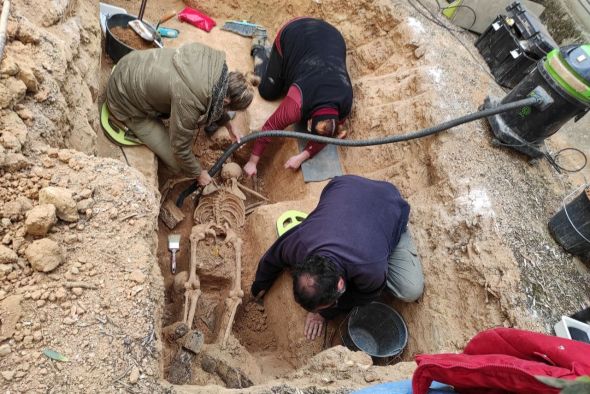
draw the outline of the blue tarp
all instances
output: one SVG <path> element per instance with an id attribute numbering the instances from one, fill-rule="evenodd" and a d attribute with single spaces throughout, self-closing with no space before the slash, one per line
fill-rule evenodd
<path id="1" fill-rule="evenodd" d="M 354 392 L 351 394 L 412 394 L 412 387 L 411 380 L 403 380 L 405 381 L 392 382 L 380 384 L 364 388 Z M 442 394 L 455 393 L 452 387 L 437 382 L 433 382 L 429 390 L 429 394 Z"/>

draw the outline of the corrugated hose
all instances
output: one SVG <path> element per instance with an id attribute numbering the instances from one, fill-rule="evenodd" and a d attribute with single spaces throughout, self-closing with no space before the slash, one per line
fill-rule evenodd
<path id="1" fill-rule="evenodd" d="M 361 147 L 388 144 L 411 140 L 426 137 L 472 121 L 487 117 L 512 110 L 528 106 L 535 106 L 543 104 L 544 100 L 540 96 L 534 95 L 524 99 L 500 105 L 473 113 L 441 123 L 435 126 L 400 135 L 393 135 L 382 137 L 363 140 L 352 140 L 340 139 L 298 132 L 277 130 L 254 132 L 241 138 L 240 142 L 235 142 L 228 147 L 208 172 L 211 177 L 215 176 L 221 169 L 225 161 L 239 148 L 243 145 L 262 137 L 266 137 L 277 138 L 275 137 L 302 139 L 322 143 L 350 147 Z M 194 192 L 198 192 L 196 198 L 198 202 L 203 188 L 196 182 L 194 182 L 179 194 L 176 203 L 177 207 L 182 207 L 185 199 Z"/>

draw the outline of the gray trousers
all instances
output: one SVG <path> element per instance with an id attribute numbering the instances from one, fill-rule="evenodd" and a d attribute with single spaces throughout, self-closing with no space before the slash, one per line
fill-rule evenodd
<path id="1" fill-rule="evenodd" d="M 411 302 L 415 301 L 422 295 L 424 287 L 424 279 L 422 267 L 417 251 L 408 228 L 401 236 L 400 240 L 390 257 L 386 282 L 388 290 L 397 298 L 405 302 Z"/>

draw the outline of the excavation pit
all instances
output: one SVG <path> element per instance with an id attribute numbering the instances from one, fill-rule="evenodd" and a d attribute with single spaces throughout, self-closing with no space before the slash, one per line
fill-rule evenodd
<path id="1" fill-rule="evenodd" d="M 269 203 L 256 207 L 248 217 L 241 233 L 243 243 L 241 287 L 245 294 L 236 314 L 232 334 L 236 339 L 228 353 L 242 355 L 233 359 L 234 366 L 243 368 L 246 359 L 250 370 L 246 374 L 253 384 L 261 384 L 285 376 L 306 365 L 313 356 L 323 350 L 323 338 L 308 342 L 303 335 L 303 325 L 306 312 L 293 301 L 290 276 L 282 274 L 261 305 L 253 301 L 249 292 L 259 258 L 277 237 L 275 223 L 281 213 L 292 208 L 311 213 L 326 182 L 306 185 L 300 173 L 283 170 L 282 165 L 298 149 L 295 141 L 285 140 L 272 144 L 259 168 L 258 185 L 249 180 L 241 181 L 248 187 L 258 190 L 270 199 Z M 355 83 L 355 90 L 360 104 L 353 115 L 354 138 L 366 138 L 377 114 L 376 104 L 392 115 L 379 120 L 417 129 L 425 125 L 424 117 L 405 113 L 406 107 L 415 105 L 415 95 L 422 89 L 420 72 L 410 73 L 399 70 L 414 66 L 415 61 L 412 31 L 409 23 L 391 18 L 389 8 L 370 4 L 361 4 L 353 8 L 372 14 L 375 18 L 367 18 L 362 28 L 345 21 L 336 24 L 342 31 L 348 43 L 350 73 Z M 189 236 L 194 223 L 194 208 L 188 202 L 182 210 L 186 219 L 173 231 L 181 234 L 181 248 L 177 256 L 178 273 L 175 280 L 170 274 L 170 256 L 167 250 L 167 237 L 170 231 L 161 222 L 159 234 L 160 246 L 159 259 L 166 286 L 166 305 L 163 327 L 182 320 L 183 285 L 179 283 L 186 279 L 189 266 Z M 250 50 L 251 40 L 231 33 L 215 29 L 209 34 L 172 22 L 169 27 L 182 28 L 180 38 L 166 41 L 168 48 L 196 40 L 226 51 L 229 70 L 251 71 L 253 66 Z M 213 346 L 217 355 L 225 352 L 215 344 L 217 324 L 227 289 L 222 277 L 200 274 L 201 295 L 193 325 L 205 334 L 205 348 Z M 358 151 L 341 152 L 343 166 L 351 173 L 368 173 L 391 165 L 374 149 L 362 149 Z M 290 5 L 279 17 L 273 13 L 261 13 L 257 22 L 267 27 L 271 38 L 282 24 L 297 15 L 317 12 L 321 9 L 302 2 Z M 226 130 L 221 130 L 210 140 L 200 134 L 197 144 L 201 162 L 209 166 L 221 155 L 223 146 L 228 142 Z M 241 122 L 246 131 L 259 129 L 278 104 L 266 102 L 257 96 Z M 229 386 L 218 374 L 200 370 L 188 384 L 206 384 L 212 379 L 222 385 Z M 221 3 L 205 11 L 217 20 L 237 18 L 235 12 Z M 211 241 L 201 253 L 202 257 L 210 256 L 212 262 L 221 259 L 219 251 Z M 406 157 L 426 157 L 428 153 L 426 144 L 418 143 Z M 247 159 L 250 147 L 244 147 L 231 159 L 242 166 Z M 171 345 L 164 358 L 165 369 L 170 364 L 177 349 Z M 378 163 L 365 158 L 359 164 L 357 154 L 375 155 Z M 166 191 L 169 196 L 176 196 L 187 183 Z M 341 7 L 335 3 L 322 4 L 321 10 L 334 10 Z M 402 150 L 399 146 L 390 146 L 385 149 L 401 157 Z M 249 195 L 245 208 L 258 201 Z M 378 98 L 374 94 L 375 86 L 394 86 L 378 90 Z M 193 363 L 199 366 L 205 356 L 194 358 Z M 389 97 L 387 102 L 381 103 L 383 97 Z M 341 341 L 333 338 L 334 346 Z M 335 331 L 335 325 L 330 325 L 330 331 Z M 216 370 L 207 365 L 205 370 Z"/>
<path id="2" fill-rule="evenodd" d="M 297 151 L 293 140 L 273 145 L 259 167 L 258 190 L 271 199 L 265 204 L 243 190 L 247 217 L 242 230 L 241 302 L 225 347 L 217 346 L 225 319 L 241 295 L 221 273 L 232 273 L 231 249 L 222 250 L 228 235 L 222 230 L 203 241 L 202 256 L 213 256 L 200 273 L 201 287 L 193 327 L 169 326 L 184 319 L 184 285 L 188 276 L 175 281 L 170 272 L 167 231 L 158 218 L 159 202 L 156 158 L 146 147 L 120 148 L 107 141 L 100 129 L 99 115 L 112 65 L 102 46 L 96 3 L 88 0 L 11 1 L 4 52 L 1 65 L 0 212 L 3 261 L 0 265 L 0 385 L 10 392 L 51 392 L 64 387 L 78 392 L 221 393 L 228 387 L 250 387 L 247 392 L 343 392 L 373 384 L 410 378 L 416 365 L 402 361 L 392 366 L 376 366 L 367 355 L 336 345 L 321 353 L 322 341 L 309 342 L 302 337 L 304 312 L 294 303 L 288 274 L 281 276 L 262 305 L 252 302 L 249 291 L 259 257 L 276 238 L 275 219 L 288 208 L 311 212 L 325 183 L 304 184 L 300 174 L 283 170 L 286 159 Z M 589 268 L 555 243 L 547 230 L 547 221 L 560 209 L 565 195 L 585 180 L 581 174 L 557 176 L 546 162 L 531 165 L 507 149 L 490 146 L 490 130 L 482 120 L 431 137 L 394 145 L 339 149 L 343 172 L 394 183 L 411 204 L 410 227 L 425 270 L 425 293 L 417 303 L 407 304 L 385 298 L 407 321 L 410 338 L 401 360 L 411 360 L 416 353 L 460 352 L 471 337 L 485 329 L 501 326 L 551 333 L 556 321 L 577 311 L 590 293 Z M 485 69 L 468 33 L 450 33 L 431 19 L 417 4 L 401 0 L 347 2 L 298 0 L 291 2 L 245 0 L 208 3 L 169 1 L 149 1 L 145 17 L 152 24 L 168 11 L 189 5 L 216 17 L 218 26 L 209 34 L 175 20 L 164 24 L 182 31 L 178 39 L 165 41 L 167 48 L 198 40 L 226 51 L 230 69 L 251 70 L 250 40 L 218 29 L 225 19 L 247 19 L 267 25 L 271 39 L 280 25 L 294 16 L 309 15 L 325 18 L 345 34 L 355 98 L 349 139 L 397 135 L 474 112 L 487 96 L 504 96 Z M 51 186 L 70 190 L 79 219 L 72 223 L 54 217 L 29 234 L 29 210 L 40 210 L 39 190 Z M 61 263 L 49 273 L 34 270 L 27 249 L 43 237 L 60 246 Z M 200 134 L 195 149 L 204 165 L 210 166 L 230 140 L 223 130 L 210 140 Z M 251 108 L 237 117 L 246 130 L 257 130 L 278 104 L 257 98 Z M 554 153 L 568 146 L 584 146 L 583 119 L 547 140 Z M 179 270 L 188 272 L 193 213 L 188 200 L 184 220 L 173 230 L 182 234 Z M 141 1 L 108 0 L 136 15 Z M 45 261 L 58 261 L 54 247 L 35 255 Z M 243 165 L 251 149 L 246 146 L 231 159 Z M 48 348 L 71 361 L 64 364 L 43 354 Z M 183 381 L 190 375 L 189 384 L 170 387 L 168 381 Z M 169 195 L 174 198 L 186 184 L 178 184 Z"/>
<path id="3" fill-rule="evenodd" d="M 465 171 L 447 159 L 459 151 L 466 155 L 463 144 L 473 144 L 481 149 L 482 124 L 476 123 L 477 143 L 462 137 L 453 142 L 446 135 L 402 143 L 368 147 L 339 149 L 343 172 L 393 182 L 412 205 L 410 225 L 423 263 L 426 282 L 425 294 L 417 303 L 405 304 L 386 295 L 383 300 L 400 312 L 407 324 L 409 336 L 406 349 L 396 361 L 410 361 L 419 353 L 457 351 L 477 332 L 494 326 L 536 327 L 525 311 L 527 298 L 520 289 L 520 272 L 512 254 L 516 247 L 494 233 L 495 211 L 488 198 L 495 191 L 486 184 L 474 189 L 464 181 L 478 169 Z M 338 385 L 367 385 L 361 372 L 361 382 L 342 376 L 335 361 L 360 356 L 343 349 L 335 332 L 341 319 L 330 324 L 326 341 L 331 351 L 321 353 L 325 338 L 309 341 L 302 336 L 305 312 L 294 302 L 289 274 L 281 275 L 260 306 L 249 293 L 259 259 L 276 238 L 275 220 L 286 210 L 312 211 L 326 182 L 305 184 L 300 173 L 283 170 L 283 163 L 298 150 L 296 141 L 286 139 L 273 143 L 260 162 L 258 181 L 242 180 L 244 185 L 268 197 L 271 201 L 265 204 L 249 195 L 243 205 L 247 216 L 239 235 L 243 241 L 241 276 L 241 289 L 244 295 L 237 309 L 230 337 L 225 347 L 219 344 L 221 321 L 231 282 L 226 275 L 200 273 L 200 294 L 192 327 L 203 334 L 205 343 L 199 353 L 190 358 L 191 379 L 184 382 L 192 393 L 213 385 L 231 388 L 273 384 L 281 380 L 313 382 L 339 381 Z M 271 39 L 283 23 L 296 16 L 307 15 L 322 17 L 340 29 L 348 44 L 348 66 L 354 89 L 355 103 L 351 119 L 350 139 L 364 139 L 413 131 L 448 119 L 448 102 L 460 103 L 453 113 L 458 116 L 475 110 L 483 94 L 474 87 L 464 93 L 444 84 L 452 62 L 429 43 L 423 18 L 419 20 L 402 4 L 396 4 L 395 10 L 386 2 L 361 2 L 346 5 L 336 1 L 311 2 L 298 0 L 286 6 L 270 0 L 262 10 L 256 2 L 244 1 L 237 10 L 228 1 L 205 5 L 187 1 L 188 5 L 205 12 L 219 22 L 228 19 L 244 19 L 244 15 L 268 28 Z M 190 257 L 190 235 L 194 224 L 194 207 L 188 199 L 183 209 L 185 219 L 173 231 L 182 235 L 176 280 L 170 273 L 170 255 L 167 249 L 168 229 L 160 221 L 158 258 L 166 291 L 162 328 L 183 320 L 184 282 L 188 276 Z M 173 20 L 166 26 L 182 30 L 178 39 L 164 41 L 168 48 L 195 41 L 226 51 L 229 69 L 247 72 L 253 69 L 249 39 L 217 29 L 207 33 Z M 223 128 L 209 139 L 200 133 L 194 146 L 202 165 L 210 167 L 229 143 L 228 133 Z M 280 102 L 265 102 L 257 94 L 252 106 L 236 120 L 246 132 L 259 129 Z M 216 245 L 224 242 L 222 237 L 204 241 L 201 257 L 222 268 L 225 254 Z M 164 343 L 162 358 L 164 377 L 173 381 L 174 367 L 180 344 Z M 160 13 L 186 4 L 176 1 L 164 1 L 148 11 L 148 18 L 156 20 Z M 407 363 L 376 370 L 385 376 L 401 372 L 400 377 L 410 377 Z M 229 160 L 243 166 L 249 156 L 250 146 L 245 146 Z M 182 183 L 165 192 L 173 199 L 189 183 Z M 450 41 L 434 37 L 445 48 L 458 56 Z M 505 162 L 503 157 L 486 153 L 491 161 Z M 480 83 L 485 73 L 472 72 Z M 462 94 L 469 95 L 468 105 L 459 98 Z M 229 273 L 231 264 L 218 272 Z M 472 126 L 462 126 L 461 131 L 472 130 Z M 517 164 L 514 173 L 523 173 Z"/>
<path id="4" fill-rule="evenodd" d="M 232 334 L 235 338 L 230 351 L 215 344 L 215 332 L 225 297 L 227 284 L 219 278 L 200 275 L 202 293 L 194 323 L 205 335 L 205 348 L 213 345 L 215 354 L 221 357 L 230 353 L 235 358 L 223 361 L 243 372 L 244 364 L 250 369 L 245 374 L 253 384 L 259 384 L 283 377 L 306 365 L 324 347 L 323 338 L 310 342 L 302 336 L 306 312 L 293 301 L 290 275 L 284 273 L 265 297 L 263 306 L 254 302 L 249 292 L 259 258 L 277 237 L 275 223 L 281 213 L 290 209 L 311 213 L 326 182 L 305 184 L 300 173 L 284 170 L 282 164 L 297 151 L 297 143 L 291 139 L 273 143 L 260 165 L 257 185 L 248 180 L 243 183 L 269 197 L 271 202 L 254 209 L 247 219 L 241 235 L 243 243 L 241 287 L 245 294 L 236 314 Z M 361 3 L 342 7 L 339 2 L 323 2 L 321 6 L 297 1 L 276 15 L 276 9 L 271 13 L 257 12 L 257 22 L 267 27 L 271 38 L 284 22 L 298 15 L 339 13 L 330 20 L 342 31 L 348 45 L 348 66 L 354 85 L 356 101 L 352 119 L 352 138 L 360 139 L 378 136 L 376 130 L 415 130 L 430 124 L 430 116 L 426 109 L 429 90 L 433 88 L 427 65 L 420 65 L 416 52 L 420 45 L 412 19 L 393 16 L 391 8 L 378 3 Z M 429 167 L 432 139 L 408 143 L 356 149 L 340 149 L 340 157 L 347 173 L 364 174 L 374 178 L 385 178 L 397 184 L 406 196 L 429 187 L 436 181 L 436 174 L 424 177 L 419 167 Z M 226 51 L 229 70 L 251 71 L 253 66 L 250 54 L 250 39 L 215 29 L 209 34 L 173 22 L 170 27 L 183 29 L 179 39 L 166 42 L 167 46 L 178 46 L 190 41 L 199 41 Z M 411 360 L 416 353 L 438 348 L 442 339 L 436 336 L 439 325 L 430 306 L 423 304 L 403 305 L 396 303 L 408 321 L 410 339 L 408 348 L 400 360 Z M 167 227 L 160 225 L 160 263 L 167 289 L 167 305 L 163 327 L 182 319 L 182 294 L 171 290 L 175 283 L 169 273 L 169 254 L 166 247 Z M 221 155 L 223 146 L 228 143 L 227 132 L 222 129 L 209 140 L 200 134 L 197 144 L 201 162 L 209 167 Z M 259 129 L 278 104 L 266 102 L 257 95 L 241 123 L 247 131 Z M 179 271 L 187 271 L 189 263 L 189 241 L 194 208 L 187 203 L 183 211 L 186 218 L 174 231 L 182 234 L 181 249 L 177 258 Z M 213 380 L 222 385 L 232 387 L 209 366 L 202 372 L 202 356 L 192 361 L 200 370 L 188 384 L 203 385 Z M 204 10 L 217 20 L 238 18 L 237 13 L 222 2 Z M 244 147 L 231 159 L 242 166 L 247 159 L 250 147 Z M 328 333 L 333 346 L 341 342 L 333 333 L 337 327 L 336 321 L 330 325 Z M 350 18 L 361 10 L 368 15 L 361 23 L 352 24 Z M 203 254 L 217 260 L 218 251 L 212 243 Z M 463 300 L 456 298 L 447 301 L 453 310 L 461 309 Z M 175 197 L 186 184 L 175 186 L 169 195 Z M 171 347 L 165 359 L 165 366 L 174 356 L 175 348 Z M 477 285 L 467 284 L 476 293 L 481 293 Z M 250 199 L 244 203 L 246 207 L 256 201 Z M 240 12 L 255 12 L 255 7 Z"/>

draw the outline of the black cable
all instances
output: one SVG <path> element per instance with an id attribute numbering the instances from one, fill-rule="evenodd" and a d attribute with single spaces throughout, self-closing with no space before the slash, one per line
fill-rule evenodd
<path id="1" fill-rule="evenodd" d="M 575 173 L 582 171 L 587 165 L 588 160 L 586 154 L 579 149 L 571 147 L 567 147 L 558 151 L 556 154 L 552 155 L 546 148 L 542 152 L 543 157 L 547 160 L 550 165 L 555 169 L 557 173 L 561 174 L 562 172 Z M 566 168 L 558 164 L 558 159 L 560 155 L 564 152 L 569 150 L 577 152 L 583 157 L 584 163 L 580 167 L 573 169 Z M 532 144 L 524 140 L 523 143 L 517 144 L 511 144 L 505 143 L 496 138 L 493 142 L 494 145 L 505 147 L 514 148 L 525 147 L 529 147 L 537 150 L 538 148 Z"/>
<path id="2" fill-rule="evenodd" d="M 567 147 L 560 150 L 552 156 L 549 152 L 544 152 L 544 156 L 548 161 L 555 169 L 558 173 L 565 172 L 572 173 L 576 173 L 582 171 L 586 166 L 588 162 L 588 158 L 584 152 L 577 148 Z M 583 157 L 584 163 L 579 167 L 574 169 L 570 169 L 562 166 L 563 165 L 558 164 L 558 159 L 561 154 L 566 151 L 572 151 L 577 152 Z"/>
<path id="3" fill-rule="evenodd" d="M 122 146 L 119 145 L 121 151 L 128 166 L 131 166 L 129 162 L 126 154 Z"/>
<path id="4" fill-rule="evenodd" d="M 527 98 L 513 102 L 500 105 L 473 113 L 427 128 L 401 135 L 391 135 L 387 137 L 383 137 L 364 140 L 344 140 L 298 132 L 277 130 L 254 132 L 241 138 L 240 142 L 235 142 L 227 148 L 221 156 L 209 170 L 208 173 L 211 177 L 215 176 L 221 169 L 226 160 L 239 148 L 243 145 L 247 143 L 263 137 L 281 137 L 299 139 L 340 146 L 355 147 L 361 147 L 379 145 L 407 141 L 432 135 L 459 125 L 494 115 L 527 106 L 535 106 L 543 103 L 543 98 L 536 96 L 532 96 Z M 197 182 L 194 182 L 179 194 L 176 203 L 177 207 L 181 207 L 186 197 L 198 190 L 197 200 L 200 196 L 202 189 Z"/>

